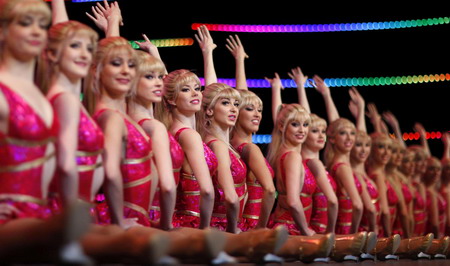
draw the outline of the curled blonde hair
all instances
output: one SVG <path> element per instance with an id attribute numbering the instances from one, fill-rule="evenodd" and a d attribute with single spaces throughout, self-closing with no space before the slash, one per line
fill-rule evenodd
<path id="1" fill-rule="evenodd" d="M 108 59 L 109 59 L 122 54 L 128 54 L 136 63 L 136 73 L 140 73 L 139 72 L 139 66 L 137 63 L 137 57 L 135 51 L 124 37 L 108 37 L 99 41 L 97 51 L 95 54 L 92 66 L 90 75 L 88 77 L 88 87 L 85 91 L 85 96 L 84 98 L 87 109 L 92 113 L 94 109 L 95 105 L 95 98 L 100 96 L 101 92 L 101 84 L 100 75 Z M 138 78 L 137 74 L 132 81 L 130 90 L 129 95 L 133 95 L 136 91 L 136 87 Z"/>
<path id="2" fill-rule="evenodd" d="M 269 145 L 267 157 L 269 162 L 275 170 L 277 167 L 276 161 L 280 151 L 280 147 L 284 144 L 285 138 L 285 132 L 288 125 L 293 121 L 298 121 L 303 122 L 310 123 L 311 120 L 310 115 L 300 104 L 293 103 L 291 104 L 282 105 L 277 115 L 276 121 L 272 133 L 272 140 Z"/>
<path id="3" fill-rule="evenodd" d="M 370 135 L 370 136 L 372 140 L 372 144 L 371 151 L 367 160 L 369 165 L 372 165 L 375 160 L 374 153 L 375 152 L 373 152 L 377 145 L 384 143 L 385 144 L 392 146 L 392 140 L 387 134 L 379 132 L 375 132 L 371 134 Z"/>
<path id="4" fill-rule="evenodd" d="M 164 95 L 161 103 L 155 103 L 155 110 L 154 114 L 155 118 L 162 122 L 169 129 L 172 123 L 172 118 L 171 114 L 176 107 L 169 103 L 171 102 L 175 102 L 183 86 L 191 82 L 195 82 L 198 86 L 202 86 L 200 80 L 196 74 L 188 70 L 184 69 L 180 69 L 171 72 L 164 77 Z"/>
<path id="5" fill-rule="evenodd" d="M 215 115 L 213 114 L 212 116 L 207 114 L 207 109 L 213 109 L 218 100 L 226 98 L 239 100 L 240 102 L 241 98 L 240 93 L 235 89 L 223 83 L 212 83 L 206 87 L 202 94 L 203 94 L 202 107 L 197 117 L 197 130 L 203 138 L 207 135 L 210 134 L 214 135 L 214 133 L 211 129 L 211 118 Z"/>
<path id="6" fill-rule="evenodd" d="M 263 107 L 263 103 L 260 97 L 253 92 L 248 90 L 239 90 L 240 95 L 241 99 L 240 106 L 240 110 L 246 106 L 252 104 L 261 106 L 261 108 Z"/>

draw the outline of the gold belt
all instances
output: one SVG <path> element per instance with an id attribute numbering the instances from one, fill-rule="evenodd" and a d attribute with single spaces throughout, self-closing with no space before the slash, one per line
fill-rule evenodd
<path id="1" fill-rule="evenodd" d="M 177 213 L 186 215 L 191 216 L 200 217 L 200 213 L 194 211 L 184 210 L 180 210 L 178 211 L 177 212 Z"/>
<path id="2" fill-rule="evenodd" d="M 259 216 L 255 215 L 243 214 L 243 216 L 241 217 L 245 218 L 258 220 L 259 218 Z"/>
<path id="3" fill-rule="evenodd" d="M 33 141 L 20 139 L 9 137 L 7 137 L 2 140 L 0 140 L 0 144 L 6 143 L 9 144 L 27 147 L 43 146 L 51 142 L 53 142 L 57 139 L 54 137 L 50 137 L 43 140 L 37 141 Z"/>
<path id="4" fill-rule="evenodd" d="M 149 215 L 147 210 L 146 210 L 142 207 L 136 204 L 130 202 L 124 201 L 124 206 L 134 210 L 142 214 L 146 217 L 149 218 Z"/>
<path id="5" fill-rule="evenodd" d="M 76 151 L 76 155 L 77 157 L 81 157 L 96 156 L 102 153 L 103 151 L 103 149 L 101 149 L 99 150 L 90 152 L 88 151 Z"/>
<path id="6" fill-rule="evenodd" d="M 9 172 L 16 172 L 23 171 L 38 167 L 39 166 L 43 164 L 48 160 L 54 156 L 56 154 L 53 152 L 49 154 L 37 159 L 29 161 L 23 162 L 17 165 L 4 166 L 0 167 L 0 173 Z"/>
<path id="7" fill-rule="evenodd" d="M 327 225 L 317 222 L 311 222 L 311 225 L 313 225 L 317 226 L 321 228 L 325 228 L 326 230 L 327 226 Z"/>
<path id="8" fill-rule="evenodd" d="M 196 181 L 196 179 L 194 175 L 195 174 L 191 174 L 183 173 L 181 175 L 182 177 L 187 179 Z"/>
<path id="9" fill-rule="evenodd" d="M 102 166 L 102 162 L 97 162 L 99 163 L 96 163 L 92 165 L 79 165 L 77 166 L 78 172 L 85 172 L 94 170 Z"/>
<path id="10" fill-rule="evenodd" d="M 124 159 L 122 162 L 122 164 L 139 164 L 144 162 L 152 158 L 153 154 L 153 152 L 150 152 L 148 155 L 140 158 L 134 158 Z"/>
<path id="11" fill-rule="evenodd" d="M 141 185 L 142 184 L 146 183 L 152 180 L 152 176 L 150 173 L 149 175 L 143 178 L 129 182 L 123 184 L 123 188 L 129 188 Z"/>

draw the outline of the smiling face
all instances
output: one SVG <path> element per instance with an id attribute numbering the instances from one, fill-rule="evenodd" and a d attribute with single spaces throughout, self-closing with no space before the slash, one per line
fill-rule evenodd
<path id="1" fill-rule="evenodd" d="M 415 156 L 414 152 L 406 150 L 402 160 L 402 162 L 399 168 L 401 172 L 407 176 L 411 176 L 414 174 L 415 168 L 414 156 Z"/>
<path id="2" fill-rule="evenodd" d="M 314 151 L 318 151 L 322 150 L 325 146 L 326 142 L 326 126 L 324 125 L 317 125 L 315 126 L 310 126 L 305 144 L 308 148 Z"/>
<path id="3" fill-rule="evenodd" d="M 103 69 L 100 75 L 100 80 L 103 88 L 111 94 L 120 94 L 118 95 L 127 94 L 131 90 L 132 86 L 132 82 L 136 75 L 136 65 L 135 58 L 129 53 L 124 51 L 124 52 L 117 53 L 107 57 L 105 60 Z"/>
<path id="4" fill-rule="evenodd" d="M 73 80 L 84 78 L 88 74 L 89 68 L 92 62 L 93 54 L 93 45 L 92 40 L 88 35 L 81 33 L 76 33 L 71 39 L 67 41 L 67 45 L 63 49 L 61 53 L 61 57 L 59 61 L 60 71 L 66 75 L 70 79 L 75 79 Z"/>
<path id="5" fill-rule="evenodd" d="M 338 130 L 338 131 L 330 140 L 334 145 L 336 150 L 340 151 L 342 153 L 350 153 L 350 152 L 354 145 L 356 132 L 354 128 L 350 127 L 344 127 Z"/>
<path id="6" fill-rule="evenodd" d="M 239 100 L 235 98 L 221 97 L 216 102 L 213 108 L 206 111 L 208 115 L 212 116 L 212 123 L 222 128 L 230 128 L 234 126 L 237 120 L 239 113 Z"/>
<path id="7" fill-rule="evenodd" d="M 353 149 L 351 151 L 351 157 L 352 161 L 359 163 L 364 163 L 367 159 L 369 156 L 371 148 L 371 140 L 369 136 L 367 135 L 357 135 Z"/>
<path id="8" fill-rule="evenodd" d="M 200 84 L 199 84 L 194 80 L 190 80 L 182 85 L 177 95 L 175 101 L 171 103 L 176 107 L 179 112 L 186 113 L 194 113 L 200 111 L 201 108 L 202 96 Z"/>
<path id="9" fill-rule="evenodd" d="M 293 146 L 298 146 L 303 144 L 306 140 L 308 134 L 309 128 L 309 124 L 307 121 L 295 120 L 291 120 L 287 125 L 284 134 L 284 139 L 286 144 Z"/>
<path id="10" fill-rule="evenodd" d="M 375 162 L 382 165 L 386 165 L 389 161 L 391 157 L 392 153 L 392 148 L 391 143 L 389 140 L 383 139 L 385 140 L 374 141 L 374 143 L 372 146 L 371 155 L 374 161 Z"/>
<path id="11" fill-rule="evenodd" d="M 155 103 L 161 102 L 163 93 L 163 81 L 164 73 L 160 72 L 148 72 L 142 76 L 139 80 L 137 90 L 137 96 L 142 100 Z"/>
<path id="12" fill-rule="evenodd" d="M 44 14 L 38 13 L 28 13 L 30 14 L 25 14 L 15 17 L 3 33 L 4 42 L 3 55 L 9 55 L 21 61 L 27 61 L 37 56 L 41 53 L 47 42 L 47 28 L 50 21 Z"/>
<path id="13" fill-rule="evenodd" d="M 238 122 L 239 127 L 243 129 L 244 131 L 253 133 L 258 132 L 262 117 L 262 109 L 261 105 L 260 105 L 255 102 L 254 103 L 250 103 L 240 108 L 239 113 L 238 120 L 237 124 Z"/>

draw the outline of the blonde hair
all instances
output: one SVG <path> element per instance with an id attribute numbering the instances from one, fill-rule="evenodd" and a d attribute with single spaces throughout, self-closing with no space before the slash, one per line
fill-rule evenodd
<path id="1" fill-rule="evenodd" d="M 100 96 L 101 92 L 101 84 L 100 75 L 103 70 L 105 64 L 107 60 L 114 57 L 124 53 L 128 54 L 136 63 L 136 73 L 139 73 L 139 66 L 137 63 L 137 57 L 135 51 L 124 37 L 108 37 L 99 41 L 97 51 L 94 57 L 90 75 L 88 77 L 88 82 L 87 80 L 88 87 L 85 91 L 85 96 L 83 100 L 85 100 L 86 108 L 92 113 L 95 107 L 95 98 Z M 132 81 L 130 93 L 131 95 L 135 93 L 138 78 L 137 74 Z"/>
<path id="2" fill-rule="evenodd" d="M 45 60 L 44 64 L 40 64 L 38 72 L 42 73 L 45 78 L 38 80 L 38 84 L 42 91 L 46 92 L 48 89 L 48 82 L 50 79 L 52 77 L 60 71 L 59 65 L 63 51 L 67 46 L 69 41 L 77 34 L 85 34 L 91 41 L 93 50 L 92 52 L 94 55 L 97 46 L 98 38 L 98 33 L 88 26 L 84 24 L 77 21 L 70 20 L 56 24 L 51 27 L 48 32 L 48 44 L 46 50 L 54 55 L 57 61 L 53 61 L 49 59 L 47 54 L 44 54 Z"/>
<path id="3" fill-rule="evenodd" d="M 209 134 L 214 135 L 214 133 L 211 129 L 212 124 L 211 119 L 214 115 L 208 115 L 207 112 L 208 109 L 213 109 L 216 104 L 219 100 L 224 98 L 233 99 L 240 101 L 241 97 L 239 92 L 235 89 L 223 83 L 212 83 L 206 87 L 202 94 L 203 94 L 202 107 L 197 117 L 197 130 L 203 138 Z"/>
<path id="4" fill-rule="evenodd" d="M 138 69 L 137 76 L 137 90 L 139 86 L 139 80 L 149 73 L 159 72 L 160 73 L 164 73 L 165 71 L 165 67 L 163 62 L 159 59 L 151 55 L 146 52 L 140 50 L 136 50 L 136 55 L 138 59 L 137 63 L 139 67 Z M 134 93 L 127 97 L 127 103 L 130 104 L 135 104 L 137 99 L 137 93 Z"/>
<path id="5" fill-rule="evenodd" d="M 272 133 L 272 140 L 269 146 L 267 157 L 269 162 L 275 170 L 277 167 L 276 161 L 280 151 L 280 147 L 284 144 L 285 138 L 285 133 L 286 129 L 290 122 L 294 121 L 298 121 L 310 123 L 311 119 L 309 114 L 304 107 L 299 104 L 294 103 L 290 104 L 282 105 L 277 115 L 276 121 Z"/>
<path id="6" fill-rule="evenodd" d="M 161 103 L 155 103 L 155 110 L 154 114 L 155 118 L 162 122 L 169 129 L 172 123 L 172 118 L 171 114 L 176 107 L 169 103 L 171 102 L 175 102 L 183 86 L 191 82 L 194 82 L 201 86 L 200 80 L 196 74 L 188 70 L 184 69 L 180 69 L 171 72 L 164 77 L 164 95 Z"/>
<path id="7" fill-rule="evenodd" d="M 351 128 L 351 129 L 356 131 L 356 128 L 353 122 L 345 118 L 339 118 L 334 121 L 330 123 L 327 129 L 327 135 L 328 139 L 334 138 L 342 129 L 347 128 Z M 335 146 L 331 141 L 327 141 L 327 142 L 324 153 L 325 157 L 324 160 L 327 167 L 330 167 L 335 154 Z"/>
<path id="8" fill-rule="evenodd" d="M 316 114 L 312 113 L 310 113 L 311 122 L 310 123 L 310 127 L 318 127 L 322 126 L 326 128 L 327 126 L 327 121 Z"/>
<path id="9" fill-rule="evenodd" d="M 240 110 L 245 107 L 252 104 L 254 105 L 258 105 L 262 108 L 263 107 L 263 103 L 260 97 L 253 92 L 248 90 L 239 90 L 240 95 L 241 99 L 240 106 Z"/>

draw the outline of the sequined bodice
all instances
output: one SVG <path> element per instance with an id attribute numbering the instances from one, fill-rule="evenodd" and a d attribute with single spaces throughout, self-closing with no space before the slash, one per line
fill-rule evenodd
<path id="1" fill-rule="evenodd" d="M 58 122 L 54 114 L 51 126 L 47 127 L 45 123 L 25 100 L 5 85 L 0 82 L 0 90 L 3 94 L 9 107 L 8 128 L 8 133 L 4 133 L 0 132 L 0 198 L 11 198 L 19 195 L 32 197 L 36 199 L 42 199 L 46 197 L 42 191 L 42 179 L 43 165 L 54 154 L 46 154 L 47 144 L 55 141 L 58 130 Z"/>

